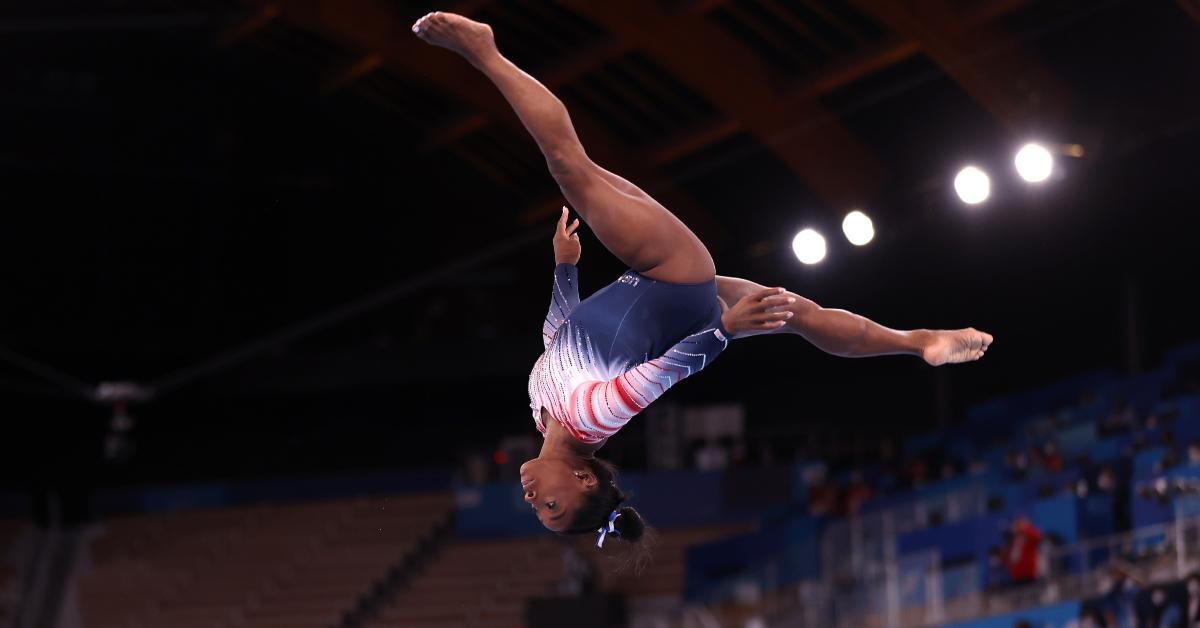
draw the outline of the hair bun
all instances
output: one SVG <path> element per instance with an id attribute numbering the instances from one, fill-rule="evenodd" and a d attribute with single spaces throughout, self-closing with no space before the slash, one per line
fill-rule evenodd
<path id="1" fill-rule="evenodd" d="M 619 515 L 614 523 L 616 529 L 619 535 L 617 538 L 630 542 L 636 542 L 640 540 L 644 534 L 646 529 L 645 521 L 638 512 L 634 508 L 626 506 L 619 509 Z"/>

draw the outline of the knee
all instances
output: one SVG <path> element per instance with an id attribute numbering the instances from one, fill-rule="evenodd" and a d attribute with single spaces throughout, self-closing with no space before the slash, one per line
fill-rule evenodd
<path id="1" fill-rule="evenodd" d="M 587 175 L 591 165 L 590 159 L 581 150 L 570 148 L 552 150 L 546 153 L 546 161 L 550 173 L 561 185 L 565 186 Z"/>
<path id="2" fill-rule="evenodd" d="M 813 323 L 814 319 L 817 318 L 822 310 L 821 306 L 810 300 L 792 292 L 786 292 L 785 295 L 797 299 L 785 308 L 794 315 L 788 321 L 787 325 L 795 329 L 800 330 Z"/>

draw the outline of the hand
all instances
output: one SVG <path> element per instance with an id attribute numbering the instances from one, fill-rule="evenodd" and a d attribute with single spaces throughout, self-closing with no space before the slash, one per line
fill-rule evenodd
<path id="1" fill-rule="evenodd" d="M 577 217 L 569 226 L 567 222 L 569 210 L 564 206 L 552 241 L 556 264 L 577 264 L 581 256 L 581 244 L 576 231 L 580 225 L 580 221 Z"/>
<path id="2" fill-rule="evenodd" d="M 783 327 L 795 313 L 781 308 L 796 301 L 794 297 L 783 296 L 784 288 L 768 288 L 746 296 L 739 300 L 722 315 L 721 320 L 725 329 L 735 338 L 771 332 Z"/>

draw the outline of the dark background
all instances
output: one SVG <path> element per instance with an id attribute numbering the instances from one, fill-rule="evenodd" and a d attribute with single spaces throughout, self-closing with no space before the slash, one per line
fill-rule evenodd
<path id="1" fill-rule="evenodd" d="M 2 482 L 14 488 L 98 486 L 457 464 L 464 451 L 490 450 L 501 436 L 531 430 L 525 387 L 549 293 L 554 190 L 530 140 L 502 118 L 443 146 L 430 146 L 437 129 L 479 113 L 475 104 L 446 88 L 433 72 L 471 69 L 445 51 L 413 45 L 385 50 L 376 68 L 369 45 L 313 28 L 303 15 L 312 2 L 283 3 L 283 13 L 258 22 L 265 2 L 20 2 L 0 8 L 0 114 L 7 123 L 0 146 L 4 217 L 0 232 L 0 346 L 7 348 L 0 374 Z M 982 362 L 934 370 L 911 358 L 837 360 L 792 337 L 741 340 L 703 374 L 669 393 L 673 402 L 738 401 L 747 406 L 750 434 L 798 442 L 817 432 L 848 444 L 957 422 L 971 404 L 1084 370 L 1151 368 L 1165 349 L 1196 338 L 1197 141 L 1200 137 L 1200 26 L 1182 1 L 1069 2 L 942 3 L 963 13 L 1004 5 L 986 24 L 1011 46 L 972 52 L 990 88 L 1018 90 L 1017 106 L 996 105 L 925 48 L 816 97 L 827 118 L 796 118 L 764 131 L 734 130 L 648 169 L 638 161 L 658 140 L 689 132 L 689 124 L 735 118 L 636 44 L 555 87 L 570 108 L 594 124 L 580 132 L 586 145 L 615 144 L 629 160 L 601 161 L 663 199 L 689 198 L 688 219 L 711 247 L 720 273 L 788 287 L 827 306 L 845 307 L 897 328 L 974 326 L 995 334 L 995 343 Z M 535 74 L 628 37 L 555 2 L 470 2 L 465 9 L 495 25 L 499 46 Z M 396 298 L 287 342 L 268 342 L 242 360 L 162 388 L 154 400 L 131 406 L 133 454 L 116 462 L 102 455 L 112 409 L 85 399 L 84 386 L 123 380 L 161 386 L 185 368 L 396 285 Z M 814 189 L 773 147 L 788 142 L 836 162 L 842 148 L 805 139 L 833 125 L 848 133 L 876 163 L 877 177 L 850 197 L 874 219 L 878 237 L 861 250 L 841 238 L 841 200 Z M 701 16 L 762 62 L 766 74 L 785 85 L 859 53 L 850 44 L 813 57 L 781 55 L 737 26 L 763 10 L 800 11 L 793 2 L 654 2 L 655 10 Z M 1017 179 L 1010 155 L 1028 139 L 1082 145 L 1083 158 L 1058 157 L 1056 179 L 1037 188 Z M 850 3 L 819 2 L 858 31 L 862 48 L 904 36 Z M 965 162 L 988 167 L 994 196 L 978 208 L 956 199 L 950 181 Z M 604 286 L 623 269 L 585 232 L 581 277 L 585 294 Z M 804 268 L 789 251 L 792 234 L 805 225 L 822 229 L 831 247 L 825 263 Z M 1037 64 L 1054 93 L 987 68 L 1014 51 Z M 454 3 L 386 2 L 392 40 L 427 9 L 455 10 Z M 630 68 L 659 78 L 666 95 L 640 96 Z M 622 109 L 622 98 L 643 103 L 645 110 Z"/>

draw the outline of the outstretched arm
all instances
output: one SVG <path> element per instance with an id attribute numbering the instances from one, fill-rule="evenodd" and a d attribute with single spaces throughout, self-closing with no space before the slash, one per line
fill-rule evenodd
<path id="1" fill-rule="evenodd" d="M 576 231 L 580 225 L 577 218 L 571 225 L 567 224 L 568 210 L 564 206 L 553 239 L 553 244 L 555 259 L 554 284 L 550 306 L 544 322 L 542 331 L 544 346 L 548 347 L 556 332 L 579 302 L 577 263 L 580 257 L 581 249 Z"/>

